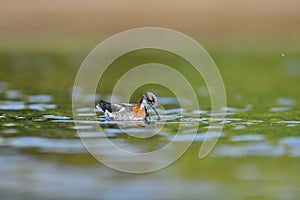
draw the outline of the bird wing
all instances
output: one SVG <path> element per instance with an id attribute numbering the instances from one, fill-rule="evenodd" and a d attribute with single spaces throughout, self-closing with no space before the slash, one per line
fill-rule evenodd
<path id="1" fill-rule="evenodd" d="M 107 101 L 100 100 L 98 104 L 98 108 L 99 106 L 103 111 L 104 113 L 107 109 L 107 111 L 112 112 L 111 103 L 105 102 Z"/>
<path id="2" fill-rule="evenodd" d="M 99 107 L 103 110 L 104 113 L 106 110 L 111 113 L 114 112 L 119 112 L 124 110 L 131 109 L 135 106 L 131 104 L 112 104 L 108 102 L 101 100 L 100 99 L 98 106 Z"/>

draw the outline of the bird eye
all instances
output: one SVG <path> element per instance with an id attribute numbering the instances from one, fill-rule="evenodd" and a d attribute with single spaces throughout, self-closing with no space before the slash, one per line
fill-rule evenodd
<path id="1" fill-rule="evenodd" d="M 147 101 L 152 105 L 156 104 L 155 103 L 154 99 L 150 98 L 147 98 Z"/>
<path id="2" fill-rule="evenodd" d="M 146 92 L 145 94 L 144 92 L 144 96 L 146 99 L 148 104 L 152 106 L 154 106 L 156 103 L 156 98 L 152 93 L 148 92 Z"/>

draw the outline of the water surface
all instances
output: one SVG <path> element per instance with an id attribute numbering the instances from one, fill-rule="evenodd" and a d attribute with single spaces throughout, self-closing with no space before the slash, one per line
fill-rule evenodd
<path id="1" fill-rule="evenodd" d="M 222 109 L 228 113 L 225 119 L 218 118 L 219 113 L 210 113 L 210 102 L 205 85 L 199 89 L 199 96 L 201 100 L 200 109 L 190 111 L 179 108 L 177 99 L 167 93 L 152 88 L 158 97 L 158 103 L 164 106 L 165 110 L 159 110 L 162 120 L 158 122 L 152 112 L 152 123 L 120 122 L 106 122 L 102 113 L 90 107 L 76 108 L 78 119 L 74 119 L 71 109 L 71 92 L 75 73 L 80 63 L 75 63 L 73 55 L 31 54 L 20 55 L 23 61 L 19 63 L 16 56 L 2 53 L 0 81 L 0 144 L 0 199 L 142 199 L 179 199 L 271 199 L 298 199 L 300 195 L 299 189 L 300 185 L 300 142 L 299 92 L 297 86 L 300 82 L 300 77 L 295 73 L 290 73 L 289 62 L 280 62 L 277 57 L 254 55 L 248 57 L 244 55 L 237 56 L 240 65 L 232 63 L 230 59 L 233 55 L 224 56 L 216 54 L 217 61 L 224 63 L 220 69 L 227 89 L 228 105 Z M 173 141 L 179 144 L 194 141 L 186 153 L 171 166 L 153 173 L 136 175 L 118 172 L 103 165 L 90 154 L 80 140 L 77 130 L 80 130 L 80 137 L 93 141 L 99 141 L 106 136 L 115 144 L 129 151 L 136 152 L 154 151 Z M 208 128 L 214 129 L 224 125 L 217 144 L 211 153 L 204 159 L 198 159 L 199 150 L 205 138 L 212 139 L 220 135 L 212 131 L 206 136 Z M 187 133 L 174 137 L 179 126 L 188 129 L 196 123 L 198 124 L 197 136 Z M 36 63 L 38 57 L 45 57 L 52 65 L 21 64 L 24 63 Z M 123 159 L 122 163 L 141 164 L 143 160 Z M 110 93 L 98 92 L 97 97 L 109 99 Z M 111 154 L 111 148 L 102 145 L 103 154 Z M 103 132 L 94 131 L 95 126 L 101 128 Z M 151 90 L 151 86 L 139 89 Z M 214 115 L 214 127 L 210 124 Z M 241 62 L 247 59 L 247 63 Z M 135 95 L 132 99 L 138 99 Z"/>

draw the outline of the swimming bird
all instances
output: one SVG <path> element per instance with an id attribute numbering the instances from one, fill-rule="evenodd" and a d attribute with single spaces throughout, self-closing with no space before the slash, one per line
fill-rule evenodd
<path id="1" fill-rule="evenodd" d="M 148 121 L 149 118 L 150 120 L 149 113 L 149 109 L 152 108 L 160 121 L 160 117 L 158 113 L 155 108 L 156 102 L 157 102 L 157 98 L 153 93 L 149 92 L 145 92 L 137 104 L 130 104 L 124 103 L 116 104 L 112 104 L 108 102 L 101 100 L 99 102 L 96 107 L 96 108 L 100 110 L 100 109 L 104 112 L 106 120 L 125 121 L 139 121 L 144 120 Z"/>

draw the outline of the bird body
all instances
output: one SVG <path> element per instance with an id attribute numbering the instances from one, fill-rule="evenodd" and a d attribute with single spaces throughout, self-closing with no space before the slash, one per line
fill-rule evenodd
<path id="1" fill-rule="evenodd" d="M 128 120 L 129 121 L 135 121 L 148 120 L 146 119 L 150 117 L 148 112 L 149 108 L 152 108 L 158 117 L 158 120 L 160 120 L 160 117 L 157 112 L 155 108 L 155 106 L 157 99 L 155 95 L 153 93 L 149 92 L 145 92 L 137 104 L 130 104 L 124 103 L 116 104 L 112 104 L 108 102 L 101 100 L 99 102 L 97 106 L 96 107 L 104 112 L 106 120 L 124 121 Z"/>

